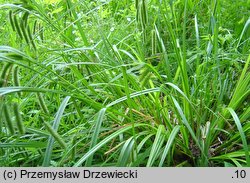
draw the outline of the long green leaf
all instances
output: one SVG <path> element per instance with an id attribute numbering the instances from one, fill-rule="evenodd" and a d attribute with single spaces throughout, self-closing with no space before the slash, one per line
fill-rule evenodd
<path id="1" fill-rule="evenodd" d="M 45 142 L 31 141 L 29 142 L 18 142 L 4 143 L 0 143 L 0 148 L 12 148 L 16 147 L 31 148 L 44 148 L 46 147 L 46 143 Z"/>
<path id="2" fill-rule="evenodd" d="M 55 132 L 57 132 L 62 116 L 66 106 L 67 106 L 67 104 L 70 98 L 70 96 L 67 96 L 63 101 L 58 110 L 56 114 L 56 116 L 54 120 L 53 126 L 52 127 Z M 55 140 L 53 136 L 54 135 L 50 135 L 47 146 L 43 162 L 43 166 L 47 167 L 48 166 L 50 165 L 51 158 L 53 146 Z"/>
<path id="3" fill-rule="evenodd" d="M 74 167 L 78 167 L 82 165 L 83 162 L 87 160 L 88 156 L 89 157 L 99 149 L 110 141 L 118 136 L 123 133 L 131 129 L 132 127 L 132 125 L 128 125 L 130 126 L 127 126 L 113 133 L 104 139 L 95 146 L 90 150 L 79 160 L 74 164 Z M 149 126 L 146 124 L 135 124 L 135 127 Z"/>
<path id="4" fill-rule="evenodd" d="M 117 161 L 117 166 L 120 167 L 125 167 L 130 156 L 133 149 L 133 148 L 135 142 L 134 137 L 132 137 L 128 139 L 123 146 L 119 157 Z"/>
<path id="5" fill-rule="evenodd" d="M 248 146 L 245 134 L 242 127 L 241 123 L 237 115 L 233 109 L 231 108 L 227 108 L 231 114 L 234 120 L 236 125 L 241 137 L 243 145 L 245 152 L 247 164 L 248 167 L 250 167 L 250 158 L 249 153 Z"/>
<path id="6" fill-rule="evenodd" d="M 173 143 L 176 136 L 180 129 L 180 126 L 178 125 L 174 127 L 171 133 L 168 138 L 168 140 L 162 155 L 159 165 L 159 167 L 163 167 L 162 166 L 167 155 Z"/>
<path id="7" fill-rule="evenodd" d="M 104 108 L 99 111 L 97 119 L 95 121 L 95 127 L 94 132 L 91 139 L 90 149 L 91 149 L 96 145 L 100 131 L 103 120 L 105 115 L 106 109 L 107 108 Z M 93 153 L 86 161 L 86 165 L 85 163 L 86 166 L 91 166 L 93 158 L 93 154 L 94 155 Z"/>
<path id="8" fill-rule="evenodd" d="M 166 134 L 164 133 L 166 132 L 165 129 L 164 125 L 159 125 L 156 135 L 149 157 L 148 161 L 146 166 L 149 167 L 153 166 L 153 165 L 159 154 L 159 152 L 161 148 L 164 141 L 165 137 Z"/>

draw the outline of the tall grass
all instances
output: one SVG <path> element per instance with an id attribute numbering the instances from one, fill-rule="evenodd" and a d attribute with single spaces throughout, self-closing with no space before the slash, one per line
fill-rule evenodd
<path id="1" fill-rule="evenodd" d="M 173 166 L 250 166 L 249 154 L 250 126 L 249 88 L 250 84 L 249 65 L 250 59 L 249 30 L 249 19 L 247 12 L 246 2 L 242 0 L 229 4 L 217 0 L 205 1 L 192 0 L 170 1 L 165 0 L 105 1 L 45 1 L 31 0 L 12 3 L 0 1 L 1 26 L 0 30 L 0 110 L 0 160 L 2 166 Z M 242 7 L 240 19 L 236 13 L 228 12 L 235 7 Z M 231 19 L 233 13 L 236 19 Z"/>

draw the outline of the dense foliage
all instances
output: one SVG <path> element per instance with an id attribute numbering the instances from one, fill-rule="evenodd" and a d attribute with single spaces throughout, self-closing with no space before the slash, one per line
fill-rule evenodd
<path id="1" fill-rule="evenodd" d="M 114 0 L 87 0 L 83 1 L 71 0 L 18 0 L 14 1 L 0 0 L 0 166 L 7 166 L 214 166 L 250 166 L 250 74 L 249 69 L 250 51 L 250 0 L 245 0 Z"/>

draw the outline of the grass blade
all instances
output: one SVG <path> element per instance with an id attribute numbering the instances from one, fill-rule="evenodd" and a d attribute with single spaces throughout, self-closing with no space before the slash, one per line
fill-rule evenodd
<path id="1" fill-rule="evenodd" d="M 100 110 L 97 118 L 95 121 L 95 127 L 94 132 L 92 136 L 90 147 L 91 150 L 96 144 L 98 139 L 98 135 L 99 135 L 102 123 L 105 116 L 106 108 L 104 108 Z M 86 164 L 85 165 L 89 167 L 90 166 L 91 166 L 93 158 L 93 154 L 94 155 L 93 153 L 86 161 Z"/>
<path id="2" fill-rule="evenodd" d="M 173 143 L 176 136 L 180 129 L 180 126 L 178 125 L 174 127 L 170 135 L 169 134 L 168 140 L 162 155 L 159 165 L 159 167 L 162 167 L 165 159 Z"/>
<path id="3" fill-rule="evenodd" d="M 132 137 L 128 139 L 123 146 L 119 157 L 117 161 L 117 167 L 125 167 L 127 165 L 127 161 L 128 161 L 130 154 L 131 156 L 131 150 L 132 152 L 135 141 L 133 137 Z"/>
<path id="4" fill-rule="evenodd" d="M 68 95 L 63 101 L 58 110 L 52 127 L 53 129 L 53 131 L 57 132 L 62 116 L 66 106 L 70 98 Z M 43 162 L 43 166 L 46 167 L 50 165 L 51 156 L 54 142 L 55 140 L 52 134 L 49 138 L 45 154 L 44 160 Z"/>
<path id="5" fill-rule="evenodd" d="M 82 165 L 83 162 L 87 160 L 88 156 L 89 157 L 99 149 L 110 141 L 118 136 L 123 133 L 129 130 L 131 130 L 132 126 L 133 125 L 128 125 L 130 126 L 127 126 L 113 133 L 104 139 L 95 146 L 90 150 L 79 160 L 74 164 L 74 167 L 78 167 Z M 149 126 L 148 125 L 144 124 L 135 124 L 135 127 L 145 126 Z"/>
<path id="6" fill-rule="evenodd" d="M 156 135 L 149 157 L 148 161 L 146 166 L 149 167 L 153 166 L 154 163 L 159 154 L 159 152 L 161 148 L 165 138 L 165 131 L 166 133 L 164 125 L 159 125 Z"/>
<path id="7" fill-rule="evenodd" d="M 228 110 L 231 114 L 233 118 L 239 132 L 242 140 L 244 151 L 245 149 L 245 153 L 247 164 L 247 166 L 250 167 L 250 158 L 249 153 L 248 146 L 245 134 L 242 127 L 241 123 L 237 115 L 233 109 L 231 108 L 227 108 Z"/>

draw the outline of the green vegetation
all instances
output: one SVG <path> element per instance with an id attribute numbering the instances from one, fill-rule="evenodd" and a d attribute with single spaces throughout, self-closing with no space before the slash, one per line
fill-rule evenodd
<path id="1" fill-rule="evenodd" d="M 250 74 L 249 70 L 250 58 L 250 0 L 244 0 L 87 0 L 83 1 L 71 0 L 18 0 L 14 1 L 0 0 L 0 157 L 0 166 L 165 166 L 177 167 L 190 166 L 250 166 Z"/>

